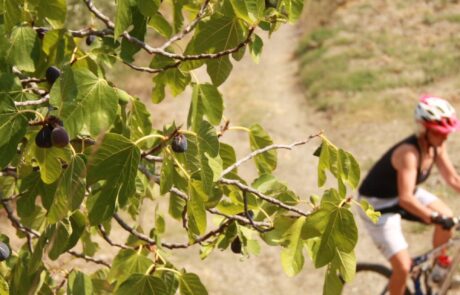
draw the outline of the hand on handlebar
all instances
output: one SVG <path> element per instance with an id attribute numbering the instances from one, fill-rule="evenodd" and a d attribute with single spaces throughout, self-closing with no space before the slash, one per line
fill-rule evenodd
<path id="1" fill-rule="evenodd" d="M 458 218 L 454 217 L 447 217 L 435 212 L 435 213 L 431 215 L 431 219 L 432 223 L 438 224 L 442 226 L 442 228 L 446 230 L 450 230 L 453 227 L 459 222 Z"/>

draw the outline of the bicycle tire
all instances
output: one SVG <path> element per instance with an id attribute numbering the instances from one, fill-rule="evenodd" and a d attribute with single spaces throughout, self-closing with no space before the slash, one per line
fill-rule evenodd
<path id="1" fill-rule="evenodd" d="M 392 272 L 389 268 L 385 266 L 380 264 L 370 263 L 358 263 L 356 267 L 356 275 L 355 279 L 351 282 L 345 283 L 342 291 L 342 295 L 365 294 L 390 294 L 386 288 L 390 277 Z M 410 290 L 406 288 L 405 295 L 411 295 Z"/>

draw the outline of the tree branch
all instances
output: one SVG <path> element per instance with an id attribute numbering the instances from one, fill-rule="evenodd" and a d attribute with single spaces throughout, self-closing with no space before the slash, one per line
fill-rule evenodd
<path id="1" fill-rule="evenodd" d="M 318 134 L 311 135 L 305 140 L 300 141 L 292 143 L 287 145 L 283 144 L 275 144 L 267 146 L 261 149 L 256 150 L 251 153 L 245 157 L 236 162 L 232 165 L 226 168 L 222 173 L 220 177 L 221 180 L 225 175 L 229 173 L 233 170 L 241 165 L 245 162 L 253 158 L 258 155 L 273 149 L 286 149 L 291 150 L 293 147 L 306 144 L 314 138 L 318 137 L 323 134 L 323 130 L 317 133 Z"/>
<path id="2" fill-rule="evenodd" d="M 109 268 L 111 268 L 111 265 L 106 262 L 102 260 L 98 259 L 85 255 L 81 253 L 76 252 L 72 250 L 69 250 L 66 252 L 74 256 L 85 260 L 91 262 L 101 265 L 103 265 Z"/>
<path id="3" fill-rule="evenodd" d="M 285 204 L 278 200 L 271 197 L 265 195 L 253 188 L 243 184 L 237 180 L 221 178 L 218 182 L 225 184 L 232 185 L 236 186 L 237 187 L 246 192 L 252 193 L 253 194 L 262 199 L 277 206 L 292 212 L 294 212 L 298 214 L 303 216 L 307 216 L 311 214 L 311 212 L 304 212 L 295 207 L 290 206 Z"/>
<path id="4" fill-rule="evenodd" d="M 123 249 L 129 249 L 131 248 L 124 245 L 113 242 L 110 238 L 101 223 L 100 225 L 99 223 L 98 228 L 100 232 L 101 232 L 102 236 L 107 242 L 108 243 L 112 246 L 114 246 Z"/>
<path id="5" fill-rule="evenodd" d="M 14 104 L 15 102 L 15 106 L 26 106 L 39 105 L 50 102 L 49 101 L 49 94 L 47 94 L 42 98 L 37 100 L 25 101 L 19 101 L 21 102 L 15 101 Z"/>

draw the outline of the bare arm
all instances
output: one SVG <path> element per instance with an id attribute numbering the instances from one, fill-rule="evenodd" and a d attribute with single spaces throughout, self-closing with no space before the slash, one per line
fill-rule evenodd
<path id="1" fill-rule="evenodd" d="M 397 185 L 399 197 L 399 204 L 402 208 L 419 217 L 426 223 L 431 223 L 431 210 L 419 202 L 414 195 L 414 191 L 416 186 L 417 171 L 418 167 L 419 155 L 415 147 L 408 145 L 402 145 L 394 151 L 392 158 L 392 164 L 397 172 Z"/>
<path id="2" fill-rule="evenodd" d="M 460 177 L 457 173 L 455 169 L 448 156 L 445 145 L 442 145 L 438 150 L 438 154 L 436 160 L 436 164 L 440 172 L 440 173 L 445 180 L 448 185 L 449 185 L 458 192 L 460 192 Z"/>

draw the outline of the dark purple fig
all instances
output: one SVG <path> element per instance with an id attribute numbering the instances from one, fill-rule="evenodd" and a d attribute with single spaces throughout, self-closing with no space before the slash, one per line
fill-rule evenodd
<path id="1" fill-rule="evenodd" d="M 96 36 L 94 35 L 89 35 L 88 37 L 87 35 L 85 42 L 87 46 L 91 46 L 96 39 Z"/>
<path id="2" fill-rule="evenodd" d="M 178 153 L 182 153 L 186 151 L 188 146 L 186 136 L 182 134 L 177 134 L 173 139 L 171 146 L 174 152 Z"/>
<path id="3" fill-rule="evenodd" d="M 39 39 L 43 39 L 45 35 L 45 34 L 48 30 L 48 29 L 40 27 L 35 29 L 39 38 Z"/>
<path id="4" fill-rule="evenodd" d="M 57 80 L 61 73 L 61 72 L 57 67 L 53 66 L 50 66 L 46 71 L 46 75 L 45 73 L 46 79 L 50 85 L 53 85 L 56 80 Z"/>
<path id="5" fill-rule="evenodd" d="M 53 145 L 53 146 L 62 148 L 63 147 L 67 146 L 69 143 L 69 137 L 66 131 L 63 127 L 59 126 L 58 126 L 54 128 L 51 133 L 51 141 Z"/>
<path id="6" fill-rule="evenodd" d="M 37 134 L 35 138 L 35 142 L 38 147 L 43 148 L 50 148 L 52 145 L 51 135 L 53 128 L 49 125 L 47 124 L 43 126 Z"/>
<path id="7" fill-rule="evenodd" d="M 9 248 L 5 243 L 1 242 L 0 243 L 0 261 L 4 261 L 5 260 L 10 256 L 11 252 Z"/>
<path id="8" fill-rule="evenodd" d="M 275 8 L 276 10 L 278 3 L 278 1 L 276 0 L 265 0 L 265 6 L 267 9 L 270 8 Z"/>
<path id="9" fill-rule="evenodd" d="M 49 115 L 51 116 L 48 116 L 47 120 L 46 120 L 48 124 L 54 128 L 59 126 L 63 127 L 64 125 L 62 120 L 57 117 L 53 115 Z"/>
<path id="10" fill-rule="evenodd" d="M 237 254 L 241 254 L 242 252 L 242 247 L 241 240 L 237 237 L 232 241 L 231 245 L 231 249 L 233 253 Z"/>

